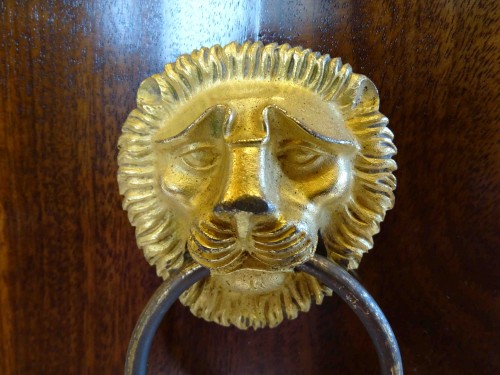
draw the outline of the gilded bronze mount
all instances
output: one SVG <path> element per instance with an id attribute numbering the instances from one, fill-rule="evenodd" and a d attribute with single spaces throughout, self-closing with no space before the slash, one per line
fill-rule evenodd
<path id="1" fill-rule="evenodd" d="M 196 265 L 210 271 L 193 285 L 187 283 L 180 299 L 196 316 L 224 325 L 233 325 L 241 329 L 277 326 L 285 318 L 294 319 L 300 311 L 308 311 L 313 300 L 319 304 L 335 288 L 307 266 L 321 261 L 314 257 L 320 233 L 326 249 L 328 260 L 348 269 L 357 268 L 363 254 L 373 247 L 372 238 L 394 200 L 396 165 L 392 158 L 396 151 L 386 117 L 380 114 L 378 93 L 373 83 L 366 77 L 355 73 L 338 59 L 300 48 L 283 45 L 246 42 L 200 49 L 178 58 L 175 63 L 167 64 L 164 71 L 145 80 L 138 89 L 137 108 L 132 111 L 124 125 L 119 142 L 119 186 L 130 221 L 136 228 L 137 244 L 168 286 L 184 278 L 187 265 Z M 388 322 L 380 320 L 380 327 Z"/>

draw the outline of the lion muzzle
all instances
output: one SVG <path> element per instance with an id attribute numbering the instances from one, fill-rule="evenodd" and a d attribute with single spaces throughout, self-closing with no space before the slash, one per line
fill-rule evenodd
<path id="1" fill-rule="evenodd" d="M 317 236 L 309 233 L 297 224 L 291 223 L 279 218 L 268 218 L 264 220 L 261 216 L 246 212 L 237 212 L 232 215 L 229 221 L 223 221 L 215 217 L 200 222 L 192 228 L 190 237 L 188 241 L 188 250 L 195 261 L 217 273 L 226 273 L 244 268 L 260 270 L 276 270 L 287 271 L 308 260 L 313 255 L 317 240 Z"/>

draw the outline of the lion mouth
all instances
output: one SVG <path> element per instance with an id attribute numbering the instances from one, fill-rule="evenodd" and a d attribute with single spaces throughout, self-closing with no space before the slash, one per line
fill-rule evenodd
<path id="1" fill-rule="evenodd" d="M 243 235 L 239 235 L 235 222 L 223 221 L 212 217 L 193 226 L 187 244 L 188 249 L 193 259 L 202 265 L 218 273 L 224 273 L 247 268 L 263 270 L 278 270 L 287 271 L 308 260 L 313 255 L 318 236 L 310 234 L 293 223 L 278 219 L 257 225 Z"/>

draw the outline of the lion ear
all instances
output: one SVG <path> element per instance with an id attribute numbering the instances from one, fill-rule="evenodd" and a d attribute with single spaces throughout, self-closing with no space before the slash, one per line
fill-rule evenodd
<path id="1" fill-rule="evenodd" d="M 148 106 L 158 106 L 161 102 L 161 92 L 160 87 L 156 79 L 152 76 L 144 80 L 140 85 L 137 96 L 137 103 L 139 107 Z"/>
<path id="2" fill-rule="evenodd" d="M 352 74 L 352 77 L 347 88 L 338 100 L 339 104 L 344 110 L 355 111 L 361 113 L 371 113 L 379 110 L 379 97 L 377 88 L 372 81 L 363 75 Z"/>

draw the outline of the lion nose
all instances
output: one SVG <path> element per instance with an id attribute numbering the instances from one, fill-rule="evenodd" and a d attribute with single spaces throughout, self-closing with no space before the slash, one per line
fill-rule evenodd
<path id="1" fill-rule="evenodd" d="M 215 206 L 215 213 L 240 212 L 246 212 L 256 214 L 265 214 L 273 212 L 274 208 L 267 202 L 262 198 L 253 196 L 245 195 L 231 201 L 224 201 Z"/>
<path id="2" fill-rule="evenodd" d="M 276 211 L 272 201 L 269 197 L 271 188 L 268 180 L 265 159 L 263 155 L 264 151 L 259 147 L 251 146 L 249 147 L 236 147 L 232 150 L 230 167 L 227 181 L 220 202 L 215 206 L 214 211 L 217 214 L 228 214 L 232 213 L 245 212 L 260 216 L 272 214 Z"/>

